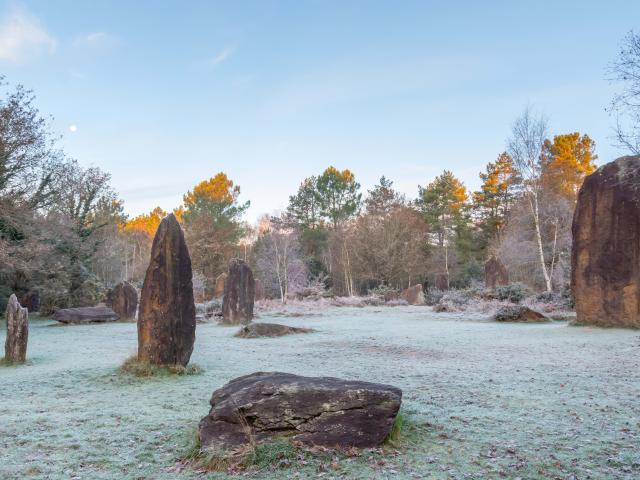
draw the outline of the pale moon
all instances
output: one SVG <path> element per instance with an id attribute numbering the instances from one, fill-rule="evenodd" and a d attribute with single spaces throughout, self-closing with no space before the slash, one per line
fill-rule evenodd
<path id="1" fill-rule="evenodd" d="M 73 133 L 75 133 L 77 130 L 78 129 L 76 125 L 74 124 L 69 126 L 69 131 Z"/>

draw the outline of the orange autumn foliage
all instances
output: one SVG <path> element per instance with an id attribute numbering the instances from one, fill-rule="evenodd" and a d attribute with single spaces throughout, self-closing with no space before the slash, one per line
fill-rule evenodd
<path id="1" fill-rule="evenodd" d="M 161 221 L 168 213 L 159 207 L 157 207 L 149 213 L 140 215 L 126 222 L 124 229 L 125 232 L 134 233 L 142 233 L 151 239 L 153 238 Z"/>
<path id="2" fill-rule="evenodd" d="M 596 170 L 594 162 L 597 158 L 595 154 L 595 142 L 586 134 L 581 136 L 577 131 L 573 133 L 554 136 L 553 142 L 546 140 L 543 146 L 541 158 L 543 185 L 552 191 L 571 200 L 575 200 L 577 193 L 585 178 Z"/>
<path id="3" fill-rule="evenodd" d="M 195 204 L 202 199 L 232 204 L 239 194 L 239 187 L 234 185 L 233 181 L 229 179 L 225 173 L 221 172 L 209 179 L 202 181 L 194 187 L 192 191 L 188 191 L 183 197 L 184 207 L 187 209 Z"/>

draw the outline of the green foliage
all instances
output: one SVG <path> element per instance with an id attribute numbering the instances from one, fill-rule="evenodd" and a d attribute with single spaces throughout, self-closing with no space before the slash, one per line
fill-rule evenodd
<path id="1" fill-rule="evenodd" d="M 408 414 L 405 410 L 400 410 L 397 415 L 389 435 L 385 441 L 385 445 L 397 449 L 406 449 L 422 442 L 424 437 L 424 427 L 420 425 L 416 418 Z"/>
<path id="2" fill-rule="evenodd" d="M 504 301 L 510 301 L 514 303 L 518 303 L 523 300 L 531 293 L 527 286 L 526 286 L 521 283 L 517 282 L 507 285 L 496 288 L 496 295 L 499 300 Z"/>
<path id="3" fill-rule="evenodd" d="M 289 197 L 289 204 L 287 210 L 287 216 L 291 222 L 304 230 L 311 229 L 315 229 L 319 226 L 320 220 L 320 209 L 317 188 L 317 177 L 313 176 L 305 179 L 301 184 L 296 194 Z"/>
<path id="4" fill-rule="evenodd" d="M 396 416 L 391 430 L 385 442 L 394 446 L 400 439 L 405 421 L 405 416 L 403 412 L 399 411 Z"/>
<path id="5" fill-rule="evenodd" d="M 202 368 L 195 364 L 191 364 L 186 366 L 178 365 L 169 365 L 163 366 L 155 365 L 145 362 L 139 361 L 136 356 L 129 357 L 120 368 L 120 372 L 143 378 L 176 375 L 180 376 L 185 375 L 197 375 L 203 372 Z"/>
<path id="6" fill-rule="evenodd" d="M 417 202 L 418 207 L 431 227 L 431 230 L 438 233 L 439 237 L 439 245 L 443 244 L 448 230 L 454 227 L 462 226 L 464 209 L 467 198 L 466 190 L 463 184 L 449 171 L 446 170 L 425 188 L 419 186 L 419 198 Z"/>
<path id="7" fill-rule="evenodd" d="M 287 466 L 298 456 L 295 448 L 286 438 L 279 438 L 272 441 L 257 444 L 246 456 L 243 463 L 247 467 L 254 467 L 261 469 L 271 467 L 278 467 Z"/>
<path id="8" fill-rule="evenodd" d="M 356 182 L 353 173 L 346 169 L 341 171 L 331 166 L 325 170 L 321 176 L 317 178 L 316 188 L 318 203 L 320 207 L 320 212 L 323 217 L 327 218 L 334 228 L 357 213 L 359 209 L 361 200 L 361 193 L 359 193 L 360 184 Z"/>
<path id="9" fill-rule="evenodd" d="M 277 438 L 257 444 L 250 443 L 243 447 L 232 451 L 202 449 L 199 436 L 195 431 L 195 439 L 187 448 L 182 458 L 189 461 L 195 469 L 216 472 L 224 472 L 231 469 L 235 471 L 240 470 L 253 469 L 262 470 L 270 468 L 287 468 L 298 456 L 298 450 L 285 438 Z"/>
<path id="10" fill-rule="evenodd" d="M 379 184 L 375 186 L 372 190 L 368 191 L 368 195 L 364 203 L 368 214 L 380 215 L 391 214 L 393 210 L 400 206 L 405 204 L 405 198 L 393 189 L 393 182 L 384 176 L 379 179 Z"/>

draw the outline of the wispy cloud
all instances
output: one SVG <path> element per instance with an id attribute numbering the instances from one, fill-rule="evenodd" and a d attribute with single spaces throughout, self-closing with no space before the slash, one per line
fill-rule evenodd
<path id="1" fill-rule="evenodd" d="M 38 19 L 22 11 L 13 11 L 0 20 L 0 59 L 16 63 L 26 62 L 38 56 L 43 53 L 54 53 L 57 44 L 56 39 L 47 32 Z"/>
<path id="2" fill-rule="evenodd" d="M 76 47 L 95 48 L 107 48 L 117 46 L 120 42 L 116 36 L 106 32 L 99 31 L 77 36 L 73 43 Z"/>
<path id="3" fill-rule="evenodd" d="M 214 67 L 224 62 L 232 56 L 235 52 L 235 47 L 226 47 L 216 55 L 210 62 L 211 66 Z"/>
<path id="4" fill-rule="evenodd" d="M 221 50 L 211 57 L 200 60 L 195 63 L 196 68 L 207 70 L 212 70 L 216 68 L 220 65 L 228 60 L 235 54 L 236 50 L 236 46 L 226 46 Z"/>

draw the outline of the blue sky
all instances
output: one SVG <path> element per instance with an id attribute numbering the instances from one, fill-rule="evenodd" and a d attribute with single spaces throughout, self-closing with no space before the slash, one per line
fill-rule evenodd
<path id="1" fill-rule="evenodd" d="M 284 208 L 303 177 L 319 173 L 329 165 L 351 169 L 366 190 L 383 174 L 410 197 L 444 169 L 450 169 L 472 189 L 479 187 L 478 173 L 503 150 L 512 122 L 528 102 L 548 116 L 552 133 L 582 132 L 594 137 L 600 164 L 620 154 L 612 145 L 612 121 L 604 110 L 616 88 L 606 80 L 606 65 L 615 58 L 621 38 L 631 29 L 640 29 L 640 1 L 525 2 L 343 1 L 69 1 L 50 1 L 0 2 L 0 70 L 11 83 L 21 83 L 35 91 L 41 111 L 55 116 L 54 129 L 63 136 L 62 144 L 67 153 L 85 165 L 96 165 L 110 173 L 130 215 L 143 213 L 158 205 L 168 210 L 178 205 L 183 194 L 198 182 L 224 170 L 242 189 L 242 198 L 253 202 L 247 220 Z"/>

